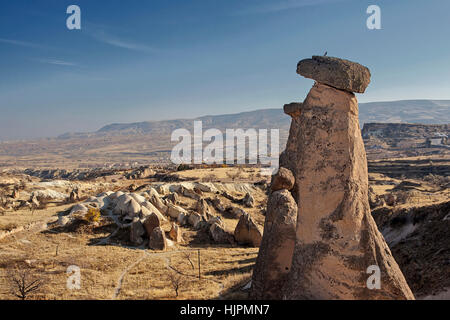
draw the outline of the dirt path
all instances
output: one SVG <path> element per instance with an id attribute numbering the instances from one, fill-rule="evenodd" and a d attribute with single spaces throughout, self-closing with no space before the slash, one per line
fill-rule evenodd
<path id="1" fill-rule="evenodd" d="M 113 300 L 117 299 L 117 297 L 120 293 L 121 288 L 122 286 L 123 280 L 126 275 L 131 269 L 137 265 L 143 260 L 147 257 L 147 253 L 145 251 L 144 254 L 138 259 L 133 263 L 123 270 L 123 271 L 119 277 L 116 288 L 115 287 L 114 293 L 111 299 Z"/>

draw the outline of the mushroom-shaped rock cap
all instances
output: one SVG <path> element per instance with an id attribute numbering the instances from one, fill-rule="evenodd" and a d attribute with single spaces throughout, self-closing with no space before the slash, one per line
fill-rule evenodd
<path id="1" fill-rule="evenodd" d="M 312 59 L 305 59 L 300 61 L 297 66 L 297 73 L 307 78 L 309 78 L 321 83 L 343 90 L 359 93 L 364 93 L 370 82 L 370 72 L 368 68 L 357 63 L 338 58 L 325 56 L 313 56 Z"/>

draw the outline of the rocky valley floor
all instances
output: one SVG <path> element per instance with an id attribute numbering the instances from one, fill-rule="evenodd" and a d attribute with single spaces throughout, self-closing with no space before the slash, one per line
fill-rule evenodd
<path id="1" fill-rule="evenodd" d="M 258 240 L 264 224 L 269 177 L 259 175 L 259 168 L 243 167 L 224 168 L 201 168 L 179 171 L 157 168 L 144 172 L 134 170 L 85 178 L 39 177 L 39 172 L 4 173 L 1 177 L 0 248 L 0 299 L 14 299 L 12 279 L 15 272 L 26 269 L 31 279 L 37 279 L 43 283 L 28 299 L 248 299 L 248 287 L 258 252 Z M 374 218 L 416 297 L 421 298 L 445 297 L 450 287 L 450 244 L 448 240 L 450 218 L 448 176 L 434 175 L 421 169 L 410 176 L 398 176 L 395 160 L 388 165 L 379 163 L 376 172 L 369 173 L 370 189 L 369 200 Z M 80 267 L 81 281 L 79 290 L 67 290 L 68 266 Z M 164 213 L 156 219 L 165 239 L 159 242 L 148 221 L 157 212 Z M 87 214 L 99 211 L 99 215 L 91 218 Z M 148 247 L 162 245 L 161 250 Z"/>

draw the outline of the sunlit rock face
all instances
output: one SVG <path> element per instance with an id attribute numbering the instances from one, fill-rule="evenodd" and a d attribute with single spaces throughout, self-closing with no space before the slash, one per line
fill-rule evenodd
<path id="1" fill-rule="evenodd" d="M 269 197 L 265 228 L 259 255 L 253 274 L 252 293 L 255 298 L 268 299 L 415 299 L 387 245 L 372 218 L 368 201 L 368 183 L 367 162 L 358 119 L 358 102 L 353 92 L 363 92 L 370 81 L 370 73 L 366 67 L 333 57 L 332 66 L 342 69 L 337 75 L 327 70 L 321 61 L 315 76 L 313 67 L 307 70 L 308 77 L 317 80 L 303 103 L 292 103 L 285 106 L 285 112 L 293 118 L 286 149 L 280 156 L 280 166 L 290 170 L 295 179 L 293 188 L 270 193 Z M 366 269 L 374 265 L 380 269 L 380 289 L 369 289 L 367 283 L 369 276 Z M 288 217 L 297 222 L 290 229 L 281 227 Z M 291 231 L 295 232 L 295 241 L 284 237 Z M 276 266 L 272 272 L 267 271 L 269 265 Z M 297 210 L 291 208 L 294 203 Z M 295 211 L 296 218 L 291 217 Z M 281 266 L 286 269 L 282 273 Z M 346 74 L 351 78 L 345 79 Z"/>

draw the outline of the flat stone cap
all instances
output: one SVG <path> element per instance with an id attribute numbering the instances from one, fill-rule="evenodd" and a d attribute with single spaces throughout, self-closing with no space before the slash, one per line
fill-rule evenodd
<path id="1" fill-rule="evenodd" d="M 307 78 L 309 78 L 321 83 L 343 90 L 359 93 L 364 93 L 370 82 L 370 70 L 366 67 L 354 62 L 338 58 L 325 56 L 313 56 L 312 59 L 305 59 L 300 61 L 297 66 L 297 73 Z"/>

